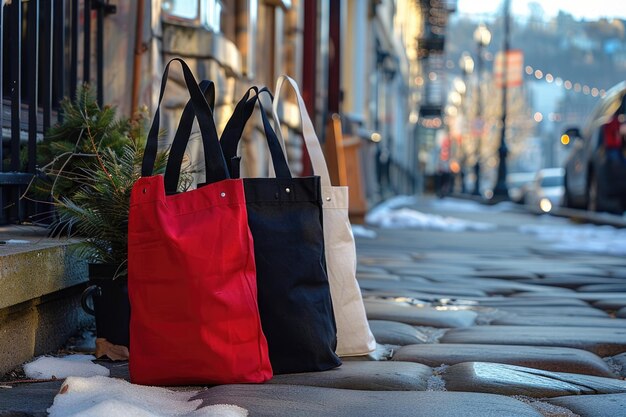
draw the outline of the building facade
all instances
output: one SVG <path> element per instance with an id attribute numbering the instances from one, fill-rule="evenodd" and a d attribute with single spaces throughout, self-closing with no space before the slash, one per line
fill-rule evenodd
<path id="1" fill-rule="evenodd" d="M 371 204 L 394 193 L 413 193 L 420 189 L 419 141 L 428 135 L 419 130 L 441 116 L 444 69 L 441 64 L 447 17 L 455 8 L 455 1 L 428 0 L 135 0 L 126 2 L 70 0 L 18 2 L 14 0 L 3 3 L 1 21 L 6 34 L 2 41 L 4 109 L 3 116 L 3 160 L 0 185 L 3 206 L 20 194 L 25 179 L 36 173 L 36 166 L 11 160 L 24 147 L 34 148 L 58 115 L 60 98 L 73 95 L 77 85 L 85 81 L 97 87 L 100 102 L 117 106 L 120 114 L 129 116 L 142 109 L 151 115 L 156 105 L 163 66 L 171 57 L 183 57 L 198 77 L 215 81 L 218 99 L 214 115 L 220 132 L 237 101 L 250 85 L 273 86 L 278 75 L 288 74 L 299 83 L 307 106 L 323 141 L 331 114 L 340 114 L 344 139 L 356 143 L 359 169 L 348 172 L 349 183 L 359 188 L 364 201 Z M 286 128 L 290 164 L 296 175 L 312 171 L 298 137 L 299 117 L 289 94 L 281 111 Z M 243 137 L 244 175 L 264 175 L 267 171 L 265 144 L 258 128 L 261 122 L 254 116 Z M 163 105 L 166 115 L 161 125 L 172 138 L 180 113 L 187 100 L 180 73 L 174 71 Z M 15 93 L 16 81 L 26 93 L 30 89 L 19 75 L 36 61 L 39 68 L 30 80 L 41 89 L 52 93 L 39 101 Z M 14 121 L 19 105 L 33 108 L 33 124 L 25 128 L 23 119 Z M 28 214 L 21 208 L 3 214 L 2 222 L 24 221 Z M 196 141 L 190 141 L 189 162 L 201 166 L 201 156 Z M 17 50 L 23 53 L 16 65 L 6 65 L 7 58 Z M 33 35 L 33 21 L 40 22 L 40 33 Z M 16 172 L 26 174 L 18 181 L 11 182 Z M 52 51 L 51 59 L 45 53 L 46 47 Z M 32 54 L 32 45 L 37 46 L 38 53 Z M 44 78 L 47 72 L 58 78 Z"/>

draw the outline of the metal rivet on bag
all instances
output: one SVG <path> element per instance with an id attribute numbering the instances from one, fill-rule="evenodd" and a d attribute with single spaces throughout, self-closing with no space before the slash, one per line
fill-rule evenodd
<path id="1" fill-rule="evenodd" d="M 331 197 L 326 197 L 326 201 L 331 201 Z"/>
<path id="2" fill-rule="evenodd" d="M 226 195 L 225 191 L 224 193 L 223 191 L 220 195 L 221 197 L 225 197 Z"/>
<path id="3" fill-rule="evenodd" d="M 291 192 L 290 188 L 287 188 L 285 189 L 286 193 L 290 193 Z"/>

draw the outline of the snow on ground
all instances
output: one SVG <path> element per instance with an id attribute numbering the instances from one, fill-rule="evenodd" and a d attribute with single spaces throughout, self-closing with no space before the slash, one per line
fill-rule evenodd
<path id="1" fill-rule="evenodd" d="M 361 225 L 352 225 L 352 231 L 354 236 L 356 237 L 360 237 L 373 239 L 377 237 L 377 233 L 374 230 L 368 229 Z"/>
<path id="2" fill-rule="evenodd" d="M 455 232 L 466 231 L 470 230 L 477 231 L 486 231 L 496 229 L 495 225 L 487 223 L 469 221 L 433 214 L 427 214 L 404 206 L 415 204 L 417 201 L 415 197 L 407 196 L 398 196 L 386 201 L 372 209 L 366 216 L 365 220 L 367 224 L 384 228 L 408 228 L 436 230 Z M 458 204 L 469 203 L 466 207 L 470 207 L 472 203 L 478 206 L 482 206 L 476 203 L 472 202 L 459 201 Z"/>
<path id="3" fill-rule="evenodd" d="M 532 234 L 537 236 L 540 240 L 551 242 L 551 249 L 568 253 L 583 253 L 602 254 L 618 256 L 622 256 L 626 255 L 626 229 L 617 229 L 611 226 L 578 225 L 569 226 L 526 225 L 519 228 L 522 233 Z"/>
<path id="4" fill-rule="evenodd" d="M 56 357 L 42 356 L 31 362 L 24 365 L 24 372 L 28 378 L 37 379 L 49 379 L 54 377 L 58 379 L 62 379 L 71 376 L 80 376 L 84 377 L 98 375 L 103 376 L 107 376 L 111 373 L 107 368 L 92 362 L 95 358 L 93 355 L 80 355 L 76 354 L 63 357 Z"/>
<path id="5" fill-rule="evenodd" d="M 502 202 L 491 205 L 482 204 L 475 201 L 450 198 L 431 200 L 430 205 L 440 211 L 468 212 L 469 213 L 494 212 L 499 212 L 515 210 L 519 206 L 511 202 Z"/>
<path id="6" fill-rule="evenodd" d="M 173 391 L 163 388 L 135 385 L 124 380 L 99 376 L 87 377 L 71 377 L 67 378 L 59 393 L 55 396 L 53 404 L 47 411 L 50 417 L 114 417 L 118 416 L 131 417 L 163 417 L 167 416 L 190 417 L 246 417 L 249 411 L 234 405 L 217 404 L 197 409 L 203 400 L 190 400 L 197 392 L 183 392 Z"/>

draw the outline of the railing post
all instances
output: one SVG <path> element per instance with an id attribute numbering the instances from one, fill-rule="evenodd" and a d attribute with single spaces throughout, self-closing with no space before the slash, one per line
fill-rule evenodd
<path id="1" fill-rule="evenodd" d="M 42 62 L 41 65 L 41 78 L 40 83 L 41 97 L 41 101 L 43 113 L 43 133 L 45 136 L 51 125 L 52 93 L 52 79 L 54 38 L 54 34 L 53 30 L 54 22 L 53 0 L 43 0 L 42 5 L 42 11 L 43 21 L 40 36 L 42 48 L 41 53 Z"/>
<path id="2" fill-rule="evenodd" d="M 78 78 L 78 54 L 79 16 L 78 12 L 79 0 L 72 0 L 71 5 L 71 19 L 70 26 L 71 24 L 70 68 L 70 83 L 69 88 L 70 98 L 74 99 L 76 95 L 77 82 Z"/>
<path id="3" fill-rule="evenodd" d="M 83 39 L 84 43 L 83 62 L 83 83 L 90 83 L 91 75 L 90 68 L 91 70 L 91 0 L 84 0 L 84 6 L 83 13 L 84 11 L 83 24 Z"/>
<path id="4" fill-rule="evenodd" d="M 52 1 L 53 13 L 53 56 L 52 60 L 53 66 L 53 78 L 55 81 L 53 87 L 53 97 L 52 101 L 58 109 L 58 104 L 64 96 L 66 83 L 67 79 L 66 74 L 66 54 L 65 50 L 66 42 L 65 43 L 66 14 L 65 1 Z M 70 57 L 74 56 L 75 49 L 70 49 Z M 70 93 L 72 97 L 74 93 L 72 90 Z M 59 114 L 59 120 L 63 116 Z M 70 26 L 73 27 L 73 20 Z M 75 80 L 76 74 L 73 74 Z M 72 47 L 74 46 L 72 40 Z"/>
<path id="5" fill-rule="evenodd" d="M 20 167 L 20 153 L 21 115 L 21 65 L 22 11 L 22 5 L 21 1 L 14 1 L 9 5 L 10 35 L 11 39 L 10 48 L 10 54 L 11 58 L 10 65 L 11 110 L 11 143 L 10 164 L 9 169 L 12 171 L 19 171 Z"/>
<path id="6" fill-rule="evenodd" d="M 27 171 L 34 174 L 36 165 L 37 124 L 38 102 L 38 82 L 39 60 L 39 0 L 31 0 L 28 2 L 27 17 L 28 25 L 26 57 L 27 72 L 28 104 L 28 137 L 27 150 L 28 156 Z"/>

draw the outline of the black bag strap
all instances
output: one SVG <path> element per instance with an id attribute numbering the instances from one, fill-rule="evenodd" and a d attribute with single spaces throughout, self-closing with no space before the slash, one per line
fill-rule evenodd
<path id="1" fill-rule="evenodd" d="M 177 192 L 178 184 L 180 177 L 180 171 L 186 148 L 187 143 L 184 138 L 190 138 L 195 113 L 193 110 L 193 105 L 190 99 L 187 103 L 182 113 L 178 128 L 169 151 L 168 159 L 164 176 L 165 192 L 169 195 Z M 202 80 L 199 85 L 201 90 L 205 96 L 212 112 L 214 111 L 215 103 L 215 85 L 212 81 L 206 80 Z M 205 172 L 209 171 L 209 159 L 205 157 Z"/>
<path id="2" fill-rule="evenodd" d="M 195 115 L 194 109 L 190 100 L 185 107 L 170 149 L 170 157 L 167 164 L 165 174 L 165 190 L 168 195 L 176 193 L 179 179 L 182 162 L 187 145 L 184 139 L 190 136 Z M 243 114 L 252 113 L 254 109 L 254 101 L 248 102 L 250 95 L 250 90 L 257 89 L 254 87 L 247 91 L 244 98 L 236 105 L 243 108 L 236 111 L 237 114 Z M 238 164 L 233 164 L 232 160 L 224 155 L 231 178 L 239 178 Z M 232 116 L 225 128 L 225 132 L 239 126 L 238 125 L 229 123 L 233 118 Z M 207 80 L 203 80 L 199 85 L 202 87 Z M 237 170 L 233 173 L 233 168 L 231 164 L 235 165 Z M 235 146 L 234 154 L 236 154 L 237 148 L 237 142 Z M 241 126 L 240 137 L 243 129 Z M 245 120 L 250 117 L 249 114 Z M 171 157 L 172 154 L 177 157 Z M 232 135 L 237 133 L 229 133 Z M 244 126 L 245 122 L 241 125 Z"/>
<path id="3" fill-rule="evenodd" d="M 259 89 L 256 87 L 251 87 L 237 105 L 222 134 L 220 142 L 225 157 L 229 164 L 231 175 L 238 174 L 239 168 L 239 163 L 241 158 L 237 156 L 237 150 L 240 139 L 246 124 L 250 117 L 254 109 L 254 105 L 258 103 L 262 119 L 263 126 L 273 165 L 277 178 L 292 178 L 286 159 L 276 133 L 272 127 L 260 99 L 260 95 L 266 93 L 273 101 L 273 96 L 267 87 Z M 256 93 L 253 97 L 249 98 L 249 94 L 252 90 Z"/>
<path id="4" fill-rule="evenodd" d="M 191 97 L 190 102 L 199 124 L 206 164 L 206 182 L 210 183 L 230 178 L 229 172 L 222 152 L 213 118 L 213 114 L 191 71 L 185 62 L 179 58 L 173 58 L 165 67 L 162 80 L 158 104 L 148 136 L 142 164 L 142 176 L 152 176 L 158 149 L 158 138 L 160 119 L 160 108 L 168 78 L 169 69 L 172 62 L 176 61 L 181 64 L 186 85 Z M 179 142 L 183 148 L 183 154 L 189 139 L 189 135 L 179 138 Z M 182 163 L 182 154 L 177 154 L 181 160 L 177 162 L 179 167 Z M 192 117 L 188 125 L 193 123 Z"/>
<path id="5" fill-rule="evenodd" d="M 272 101 L 273 99 L 271 92 L 265 87 L 261 89 L 255 86 L 247 90 L 242 98 L 237 104 L 223 131 L 220 142 L 225 160 L 229 162 L 228 166 L 231 178 L 239 178 L 239 163 L 241 158 L 237 154 L 237 150 L 245 125 L 251 116 L 258 101 L 260 108 L 264 130 L 276 176 L 280 178 L 292 178 L 286 159 L 276 133 L 272 127 L 259 99 L 260 93 L 267 93 Z M 176 134 L 172 149 L 181 147 L 180 142 L 176 143 L 176 137 L 188 137 L 191 130 L 192 118 L 181 119 L 178 129 L 182 134 Z M 173 159 L 172 167 L 168 162 L 168 168 L 171 172 L 178 171 L 183 160 Z M 166 188 L 166 192 L 172 192 L 171 189 Z M 193 107 L 190 111 L 194 111 Z M 166 177 L 168 172 L 166 169 Z"/>
<path id="6" fill-rule="evenodd" d="M 238 144 L 246 124 L 254 110 L 256 102 L 256 98 L 249 99 L 253 91 L 257 96 L 259 91 L 258 87 L 254 86 L 248 89 L 242 98 L 237 104 L 222 133 L 220 140 L 220 144 L 230 171 L 231 177 L 236 178 L 240 178 L 240 163 L 241 157 L 237 156 Z"/>

